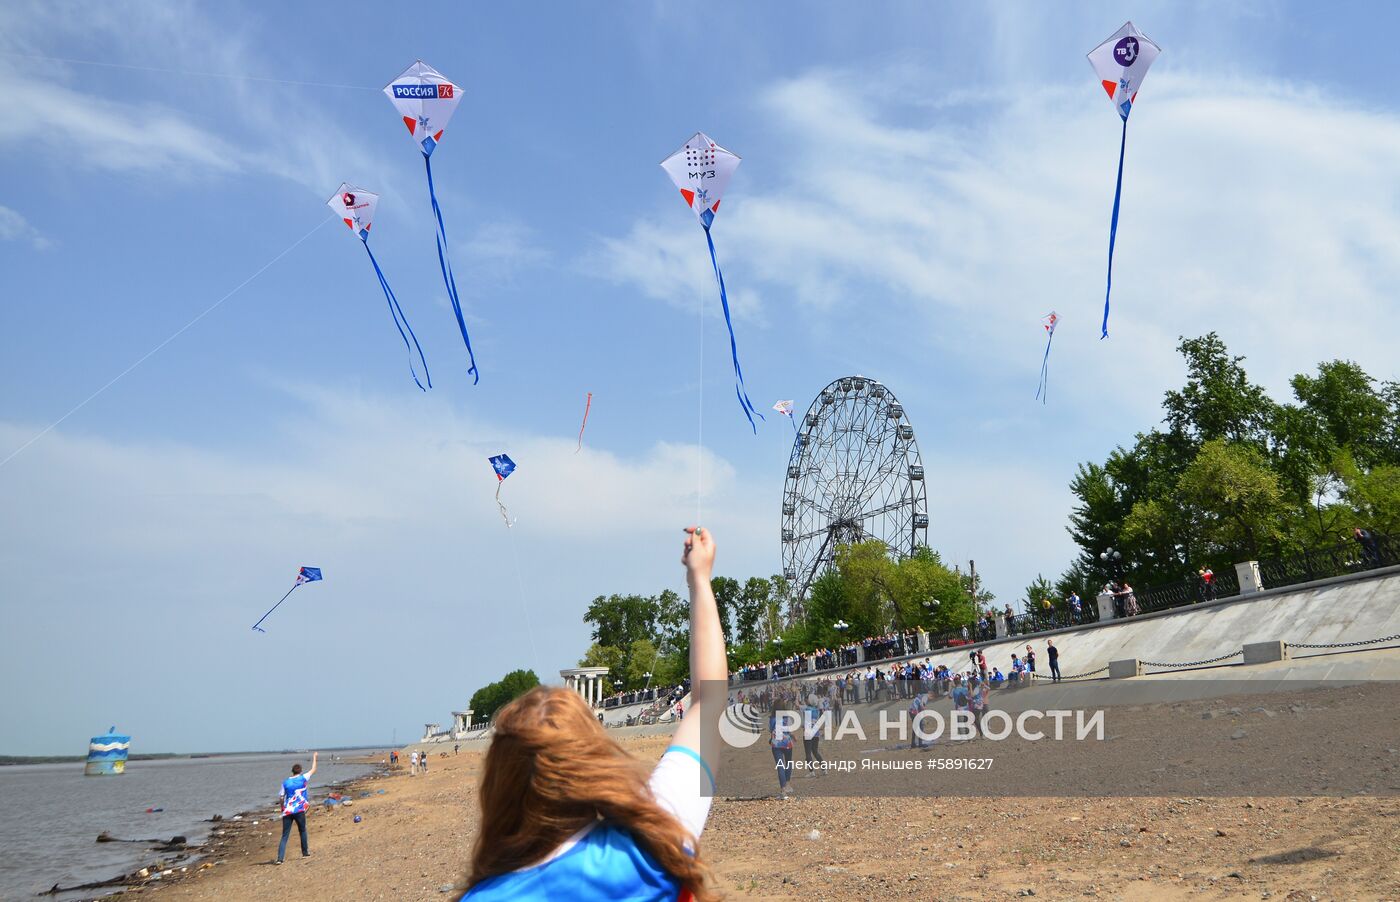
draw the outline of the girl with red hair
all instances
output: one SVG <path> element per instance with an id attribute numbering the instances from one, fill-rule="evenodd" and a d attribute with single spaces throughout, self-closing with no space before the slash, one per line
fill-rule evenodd
<path id="1" fill-rule="evenodd" d="M 609 737 L 579 694 L 559 687 L 537 687 L 504 707 L 494 720 L 492 743 L 486 755 L 480 790 L 481 819 L 463 899 L 472 902 L 504 900 L 647 900 L 651 902 L 709 902 L 719 897 L 700 852 L 699 839 L 713 798 L 719 717 L 726 700 L 728 674 L 726 649 L 711 584 L 715 547 L 709 531 L 689 527 L 682 557 L 690 593 L 690 666 L 693 698 L 658 765 L 650 772 Z"/>

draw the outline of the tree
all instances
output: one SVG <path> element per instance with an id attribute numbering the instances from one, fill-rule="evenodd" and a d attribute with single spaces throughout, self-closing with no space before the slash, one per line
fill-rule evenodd
<path id="1" fill-rule="evenodd" d="M 639 689 L 644 687 L 648 680 L 646 674 L 651 673 L 654 681 L 658 667 L 659 655 L 655 645 L 650 639 L 637 639 L 630 648 L 625 666 L 616 674 L 623 679 L 625 689 Z"/>
<path id="2" fill-rule="evenodd" d="M 1171 432 L 1189 439 L 1196 445 L 1221 438 L 1236 443 L 1251 443 L 1263 448 L 1267 447 L 1277 407 L 1261 387 L 1250 382 L 1242 364 L 1244 357 L 1231 357 L 1217 333 L 1211 332 L 1199 338 L 1179 340 L 1178 350 L 1186 360 L 1188 377 L 1186 385 L 1179 391 L 1167 391 L 1164 402 L 1165 421 Z"/>
<path id="3" fill-rule="evenodd" d="M 769 604 L 772 592 L 772 585 L 768 579 L 761 577 L 750 577 L 743 585 L 738 597 L 735 610 L 735 637 L 741 643 L 750 643 L 761 642 L 773 629 L 773 624 L 768 622 Z"/>
<path id="4" fill-rule="evenodd" d="M 742 589 L 737 580 L 729 577 L 720 576 L 712 578 L 711 584 L 723 633 L 727 645 L 733 641 L 733 629 L 732 616 L 738 606 Z"/>
<path id="5" fill-rule="evenodd" d="M 655 637 L 657 622 L 660 611 L 660 604 L 658 598 L 636 595 L 597 596 L 584 614 L 584 621 L 593 625 L 592 639 L 598 644 L 624 649 L 637 639 Z"/>
<path id="6" fill-rule="evenodd" d="M 518 669 L 507 674 L 500 680 L 480 688 L 472 695 L 469 703 L 474 718 L 489 719 L 493 718 L 497 711 L 516 698 L 540 684 L 538 677 L 533 670 L 522 670 Z"/>
<path id="7" fill-rule="evenodd" d="M 1215 559 L 1228 554 L 1240 560 L 1257 560 L 1263 550 L 1276 550 L 1283 522 L 1288 511 L 1278 477 L 1268 466 L 1268 461 L 1260 451 L 1250 445 L 1234 444 L 1218 439 L 1207 442 L 1179 481 L 1178 492 L 1184 503 L 1198 512 L 1199 518 L 1195 525 Z"/>

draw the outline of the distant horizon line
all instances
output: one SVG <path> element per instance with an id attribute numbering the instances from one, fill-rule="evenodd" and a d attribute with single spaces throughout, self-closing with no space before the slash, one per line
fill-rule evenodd
<path id="1" fill-rule="evenodd" d="M 393 743 L 363 744 L 308 749 L 274 749 L 209 752 L 205 751 L 183 752 L 144 752 L 131 754 L 128 761 L 159 760 L 199 757 L 224 757 L 275 754 L 279 755 L 306 754 L 322 751 L 334 752 L 363 751 L 381 748 L 388 749 L 396 747 Z M 63 755 L 18 755 L 0 754 L 0 766 L 45 763 L 84 762 L 87 758 L 87 754 Z"/>

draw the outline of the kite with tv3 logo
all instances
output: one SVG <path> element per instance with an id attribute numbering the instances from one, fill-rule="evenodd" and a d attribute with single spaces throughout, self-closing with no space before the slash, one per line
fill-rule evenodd
<path id="1" fill-rule="evenodd" d="M 298 574 L 291 589 L 267 612 L 251 627 L 255 631 L 266 633 L 260 626 L 280 605 L 285 600 L 299 587 L 304 584 L 322 580 L 321 568 L 304 566 L 299 568 Z"/>
<path id="2" fill-rule="evenodd" d="M 355 187 L 343 182 L 336 193 L 327 200 L 327 206 L 360 238 L 375 271 L 389 307 L 391 314 L 409 353 L 410 370 L 414 381 L 420 389 L 426 390 L 419 380 L 412 360 L 415 350 L 424 369 L 424 376 L 430 388 L 432 383 L 421 347 L 398 302 L 368 244 L 368 238 L 379 196 L 362 188 Z"/>
<path id="3" fill-rule="evenodd" d="M 755 414 L 762 419 L 747 395 L 738 355 L 725 286 L 710 231 L 724 192 L 741 160 L 737 155 L 719 145 L 703 133 L 697 132 L 683 146 L 660 164 L 676 186 L 704 229 L 715 275 L 719 286 L 724 316 L 729 334 L 735 378 L 736 395 L 752 428 L 756 434 Z"/>
<path id="4" fill-rule="evenodd" d="M 1109 302 L 1112 283 L 1112 264 L 1120 206 L 1127 121 L 1147 71 L 1160 53 L 1162 49 L 1143 34 L 1129 21 L 1105 41 L 1088 54 L 1088 59 L 1100 80 L 1122 122 L 1122 136 L 1110 232 L 1108 271 L 1101 339 L 1108 337 Z"/>
<path id="5" fill-rule="evenodd" d="M 1058 314 L 1053 310 L 1042 318 L 1042 324 L 1047 333 L 1047 343 L 1043 358 L 1039 384 L 1036 398 L 1041 399 L 1043 404 L 1048 401 L 1048 358 L 1054 333 L 1059 319 Z"/>
<path id="6" fill-rule="evenodd" d="M 436 239 L 439 262 L 446 289 L 469 356 L 469 374 L 473 375 L 475 384 L 480 380 L 451 266 L 445 229 L 439 203 L 436 197 L 430 159 L 454 113 L 461 98 L 461 88 L 419 59 L 384 88 L 384 92 L 399 113 L 410 137 L 423 155 L 431 201 L 436 223 Z"/>

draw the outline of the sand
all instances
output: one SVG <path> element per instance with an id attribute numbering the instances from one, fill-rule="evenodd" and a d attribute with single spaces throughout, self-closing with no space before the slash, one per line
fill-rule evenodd
<path id="1" fill-rule="evenodd" d="M 808 785 L 799 777 L 796 799 L 717 800 L 703 839 L 703 852 L 730 898 L 783 900 L 1042 899 L 1400 899 L 1400 800 L 1392 798 L 1004 798 L 802 798 Z M 362 789 L 387 791 L 341 809 L 316 808 L 309 817 L 313 857 L 301 859 L 294 830 L 284 866 L 272 865 L 281 826 L 277 819 L 231 823 L 212 848 L 208 866 L 171 883 L 127 890 L 159 900 L 455 900 L 446 890 L 461 879 L 477 826 L 476 787 L 482 754 L 465 750 L 459 756 L 433 757 L 429 774 L 410 777 L 404 770 L 363 783 Z M 643 759 L 657 759 L 667 743 L 665 736 L 624 740 L 625 747 Z"/>

